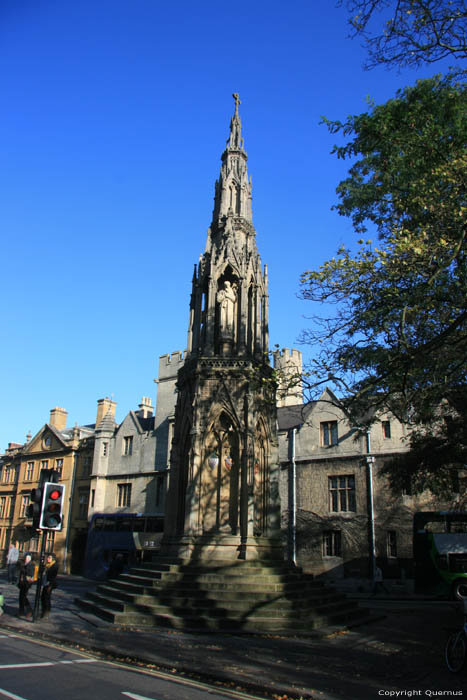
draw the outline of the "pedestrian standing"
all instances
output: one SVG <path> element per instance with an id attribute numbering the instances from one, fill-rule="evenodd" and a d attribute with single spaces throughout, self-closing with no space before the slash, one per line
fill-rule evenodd
<path id="1" fill-rule="evenodd" d="M 19 555 L 19 551 L 14 543 L 10 543 L 7 558 L 7 567 L 8 583 L 12 584 L 16 584 L 17 578 L 17 568 Z"/>
<path id="2" fill-rule="evenodd" d="M 30 554 L 26 553 L 20 566 L 18 588 L 19 586 L 19 616 L 24 616 L 28 619 L 32 619 L 32 609 L 27 598 L 29 590 L 34 580 L 34 566 L 32 562 L 32 558 Z"/>
<path id="3" fill-rule="evenodd" d="M 42 612 L 41 617 L 46 618 L 49 616 L 51 608 L 51 601 L 52 591 L 56 588 L 57 584 L 56 582 L 58 571 L 58 566 L 54 553 L 49 553 L 46 558 L 45 568 L 43 578 L 43 587 L 41 596 Z"/>

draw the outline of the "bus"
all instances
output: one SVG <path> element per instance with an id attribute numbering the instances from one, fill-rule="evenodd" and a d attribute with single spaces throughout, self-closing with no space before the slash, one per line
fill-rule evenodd
<path id="1" fill-rule="evenodd" d="M 419 512 L 414 514 L 413 531 L 414 579 L 415 593 L 427 594 L 439 597 L 447 597 L 465 601 L 467 597 L 467 512 L 455 511 L 438 511 L 436 512 Z"/>
<path id="2" fill-rule="evenodd" d="M 143 561 L 150 561 L 153 554 L 159 550 L 164 528 L 164 520 L 163 516 L 151 514 L 131 513 L 123 513 L 94 513 L 89 524 L 84 564 L 84 576 L 91 579 L 102 580 L 107 578 L 120 570 L 125 570 Z"/>

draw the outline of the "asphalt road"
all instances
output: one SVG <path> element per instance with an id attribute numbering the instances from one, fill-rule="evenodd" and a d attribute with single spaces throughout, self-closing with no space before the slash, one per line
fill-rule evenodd
<path id="1" fill-rule="evenodd" d="M 81 700 L 163 700 L 224 700 L 228 698 L 253 698 L 242 693 L 231 693 L 227 691 L 220 691 L 192 681 L 166 679 L 160 674 L 128 668 L 115 663 L 103 661 L 92 656 L 68 651 L 60 647 L 39 641 L 32 641 L 15 634 L 0 634 L 0 700 L 7 697 L 11 700 Z"/>

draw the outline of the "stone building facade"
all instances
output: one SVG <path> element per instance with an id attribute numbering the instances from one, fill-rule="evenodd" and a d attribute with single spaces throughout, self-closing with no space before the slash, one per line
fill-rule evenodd
<path id="1" fill-rule="evenodd" d="M 103 418 L 96 427 L 93 463 L 90 487 L 88 517 L 96 513 L 105 513 L 122 512 L 163 514 L 164 502 L 164 475 L 157 472 L 155 463 L 156 441 L 155 437 L 153 407 L 150 399 L 144 396 L 137 411 L 130 411 L 119 425 L 115 421 L 115 402 L 109 399 L 102 400 Z"/>
<path id="2" fill-rule="evenodd" d="M 415 497 L 409 493 L 394 494 L 381 470 L 387 460 L 406 450 L 407 427 L 390 415 L 381 414 L 367 433 L 361 434 L 357 426 L 352 426 L 331 391 L 326 388 L 319 400 L 306 404 L 290 405 L 278 408 L 278 419 L 281 471 L 281 497 L 283 525 L 287 541 L 288 556 L 309 572 L 333 579 L 345 577 L 372 577 L 375 565 L 379 566 L 387 578 L 403 578 L 412 576 L 412 536 L 413 516 L 416 511 L 436 509 L 447 505 L 438 502 L 428 493 Z"/>
<path id="3" fill-rule="evenodd" d="M 1 458 L 0 483 L 0 545 L 3 559 L 5 558 L 10 542 L 16 542 L 21 552 L 39 553 L 41 544 L 40 533 L 31 530 L 32 521 L 28 517 L 27 511 L 30 500 L 31 490 L 38 487 L 42 470 L 53 470 L 59 483 L 65 485 L 65 494 L 63 516 L 63 527 L 61 531 L 47 531 L 46 536 L 46 551 L 54 551 L 62 571 L 70 572 L 72 556 L 72 544 L 75 539 L 77 527 L 74 519 L 75 505 L 78 509 L 75 487 L 84 473 L 87 473 L 87 484 L 84 488 L 89 488 L 89 477 L 92 459 L 92 445 L 94 426 L 76 426 L 72 428 L 66 428 L 67 413 L 65 409 L 57 407 L 51 410 L 49 421 L 33 437 L 29 436 L 24 444 L 12 444 Z"/>

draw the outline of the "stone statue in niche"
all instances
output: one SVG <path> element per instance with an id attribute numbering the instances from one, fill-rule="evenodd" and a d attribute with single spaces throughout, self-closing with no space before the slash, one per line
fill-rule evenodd
<path id="1" fill-rule="evenodd" d="M 217 301 L 219 305 L 220 313 L 219 317 L 221 333 L 225 335 L 232 335 L 234 327 L 235 311 L 237 296 L 236 285 L 232 285 L 227 279 L 224 283 L 224 287 L 217 292 Z"/>

